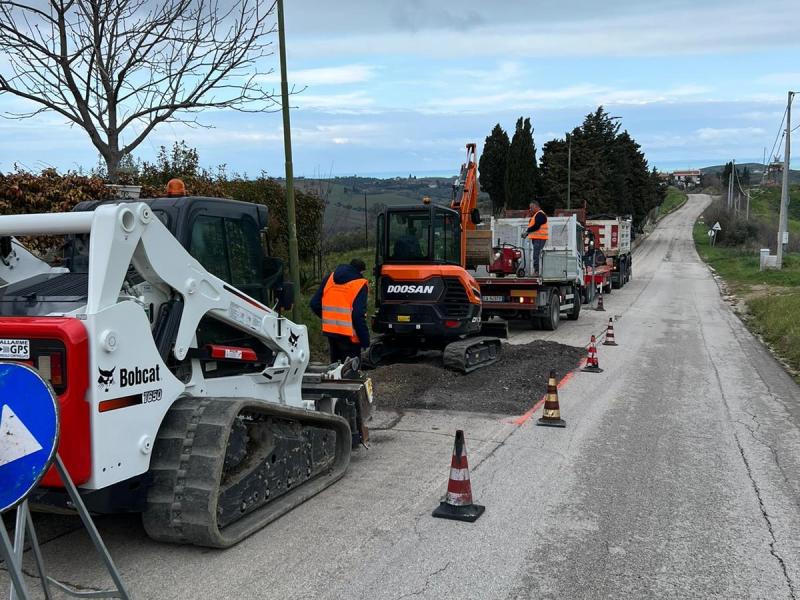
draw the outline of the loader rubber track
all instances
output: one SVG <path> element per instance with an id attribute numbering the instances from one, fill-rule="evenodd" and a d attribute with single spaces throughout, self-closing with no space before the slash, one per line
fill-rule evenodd
<path id="1" fill-rule="evenodd" d="M 347 421 L 339 416 L 239 398 L 202 398 L 188 397 L 176 401 L 167 414 L 155 442 L 151 462 L 152 484 L 149 490 L 143 524 L 149 536 L 159 541 L 223 548 L 232 546 L 326 488 L 344 475 L 350 460 L 351 434 Z"/>
<path id="2" fill-rule="evenodd" d="M 468 373 L 497 362 L 501 353 L 501 339 L 492 337 L 478 336 L 461 340 L 448 344 L 444 349 L 442 355 L 444 366 L 464 373 Z"/>

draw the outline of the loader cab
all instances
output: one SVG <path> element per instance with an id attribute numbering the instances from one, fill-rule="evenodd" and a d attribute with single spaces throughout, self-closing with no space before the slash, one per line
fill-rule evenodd
<path id="1" fill-rule="evenodd" d="M 290 285 L 283 282 L 283 261 L 272 256 L 267 232 L 268 211 L 265 205 L 220 198 L 193 196 L 173 197 L 133 200 L 147 203 L 155 214 L 181 244 L 206 270 L 260 302 L 289 307 L 292 302 Z M 67 245 L 64 265 L 74 272 L 88 268 L 88 239 L 76 238 Z M 91 211 L 107 201 L 88 201 L 77 204 L 74 211 Z"/>
<path id="2" fill-rule="evenodd" d="M 431 204 L 417 206 L 391 207 L 379 213 L 377 224 L 376 249 L 376 275 L 383 264 L 449 264 L 458 265 L 460 261 L 461 228 L 459 214 L 451 209 Z"/>

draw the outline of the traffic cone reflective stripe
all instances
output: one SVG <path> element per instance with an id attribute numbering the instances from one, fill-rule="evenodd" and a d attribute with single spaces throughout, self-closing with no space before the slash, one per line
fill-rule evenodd
<path id="1" fill-rule="evenodd" d="M 597 356 L 596 339 L 594 335 L 592 335 L 590 341 L 586 363 L 582 371 L 586 372 L 599 373 L 603 371 L 603 370 L 599 368 L 599 361 Z"/>
<path id="2" fill-rule="evenodd" d="M 609 322 L 606 334 L 606 338 L 603 345 L 614 346 L 618 345 L 615 340 L 615 336 L 613 322 L 613 318 L 609 318 Z"/>
<path id="3" fill-rule="evenodd" d="M 547 390 L 542 417 L 537 421 L 537 425 L 543 426 L 560 427 L 566 427 L 566 422 L 561 419 L 555 371 L 551 371 L 549 377 Z"/>
<path id="4" fill-rule="evenodd" d="M 451 466 L 447 492 L 439 507 L 431 514 L 435 517 L 472 522 L 476 521 L 484 511 L 485 507 L 473 503 L 466 450 L 463 431 L 458 429 L 455 436 L 454 448 L 451 460 Z"/>

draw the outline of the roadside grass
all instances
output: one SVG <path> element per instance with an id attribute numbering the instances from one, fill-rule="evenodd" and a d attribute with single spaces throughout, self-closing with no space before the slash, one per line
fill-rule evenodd
<path id="1" fill-rule="evenodd" d="M 784 254 L 783 269 L 759 271 L 759 257 L 756 250 L 747 250 L 739 247 L 711 246 L 707 235 L 708 227 L 706 223 L 696 223 L 692 232 L 698 253 L 725 281 L 731 291 L 742 299 L 750 312 L 743 319 L 751 330 L 760 335 L 795 372 L 800 372 L 800 321 L 797 317 L 800 312 L 800 253 Z"/>
<path id="2" fill-rule="evenodd" d="M 736 293 L 748 293 L 753 286 L 797 287 L 800 292 L 800 253 L 792 253 L 784 256 L 784 268 L 780 271 L 771 269 L 759 272 L 759 256 L 757 251 L 720 245 L 710 246 L 707 223 L 695 223 L 693 234 L 697 250 L 703 260 L 711 265 Z"/>
<path id="3" fill-rule="evenodd" d="M 658 220 L 662 219 L 662 218 L 681 207 L 687 201 L 687 194 L 675 187 L 671 186 L 667 189 L 667 193 L 665 199 L 660 206 L 659 211 Z"/>
<path id="4" fill-rule="evenodd" d="M 800 312 L 800 288 L 792 292 L 775 294 L 749 299 L 748 305 L 752 313 L 755 329 L 792 367 L 796 372 L 800 367 L 800 321 L 797 316 Z"/>

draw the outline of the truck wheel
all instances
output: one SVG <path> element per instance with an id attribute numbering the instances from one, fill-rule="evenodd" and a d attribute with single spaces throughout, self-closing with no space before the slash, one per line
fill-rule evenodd
<path id="1" fill-rule="evenodd" d="M 603 286 L 603 293 L 607 295 L 610 295 L 613 287 L 610 277 L 607 284 Z"/>
<path id="2" fill-rule="evenodd" d="M 572 288 L 573 298 L 573 307 L 571 311 L 567 315 L 569 320 L 578 320 L 580 314 L 581 308 L 581 298 L 582 294 L 579 287 L 576 286 Z"/>
<path id="3" fill-rule="evenodd" d="M 594 297 L 596 292 L 596 288 L 593 282 L 589 285 L 583 287 L 582 295 L 585 303 L 590 305 L 594 299 Z"/>
<path id="4" fill-rule="evenodd" d="M 616 282 L 614 279 L 613 274 L 611 282 L 613 288 L 616 289 L 622 288 L 625 282 L 626 264 L 624 259 L 620 259 L 618 263 L 618 269 L 616 273 Z"/>
<path id="5" fill-rule="evenodd" d="M 632 278 L 632 261 L 629 261 L 628 265 L 627 266 L 627 274 L 626 272 L 627 277 L 627 281 L 630 281 Z"/>
<path id="6" fill-rule="evenodd" d="M 543 329 L 550 331 L 555 331 L 558 327 L 560 319 L 560 297 L 556 292 L 551 295 L 550 303 L 548 309 L 548 315 L 542 318 L 542 323 Z"/>

